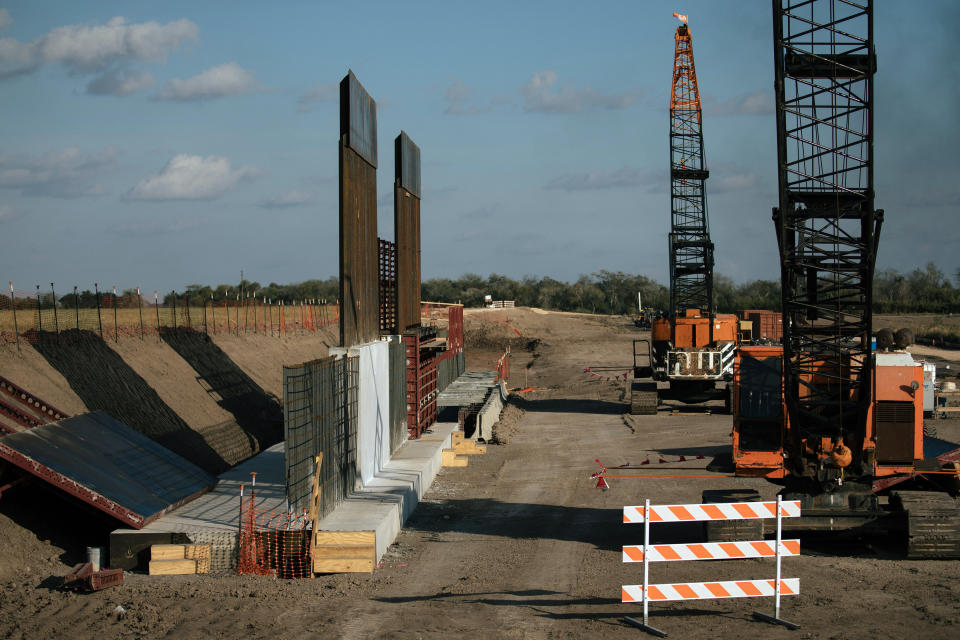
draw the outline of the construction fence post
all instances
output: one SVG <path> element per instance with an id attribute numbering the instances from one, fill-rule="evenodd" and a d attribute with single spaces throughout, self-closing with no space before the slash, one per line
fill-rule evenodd
<path id="1" fill-rule="evenodd" d="M 117 297 L 118 299 L 117 287 L 115 284 L 113 287 L 113 307 L 115 335 L 115 343 L 118 343 L 118 336 L 119 328 L 118 324 L 117 305 Z"/>
<path id="2" fill-rule="evenodd" d="M 138 304 L 138 308 L 140 328 L 140 333 L 141 341 L 145 340 L 144 339 L 143 317 L 142 308 L 142 299 L 140 290 L 140 286 L 136 287 L 136 292 Z"/>
<path id="3" fill-rule="evenodd" d="M 55 323 L 55 332 L 59 341 L 59 326 L 57 308 L 57 299 L 55 293 L 54 287 L 54 283 L 51 281 L 51 290 L 53 306 L 54 315 Z"/>
<path id="4" fill-rule="evenodd" d="M 159 343 L 160 339 L 160 316 L 158 295 L 158 291 L 156 289 L 154 292 L 155 303 L 156 321 L 156 329 Z"/>
<path id="5" fill-rule="evenodd" d="M 37 319 L 38 331 L 42 333 L 42 311 L 40 291 L 40 286 L 36 284 L 36 291 L 37 313 Z"/>
<path id="6" fill-rule="evenodd" d="M 21 353 L 21 349 L 20 345 L 16 314 L 16 304 L 15 299 L 14 288 L 11 280 L 9 283 L 13 318 L 14 330 L 17 347 L 18 354 Z"/>
<path id="7" fill-rule="evenodd" d="M 98 283 L 95 282 L 95 293 L 96 303 L 98 322 L 98 328 L 101 339 L 103 339 L 102 317 L 101 315 L 100 292 L 99 293 Z"/>

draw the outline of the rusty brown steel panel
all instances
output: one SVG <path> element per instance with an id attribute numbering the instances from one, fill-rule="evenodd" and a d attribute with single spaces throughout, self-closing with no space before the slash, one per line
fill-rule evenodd
<path id="1" fill-rule="evenodd" d="M 394 219 L 397 259 L 397 325 L 401 332 L 420 324 L 421 273 L 420 223 L 420 199 L 414 196 L 401 186 L 395 186 Z"/>
<path id="2" fill-rule="evenodd" d="M 410 138 L 406 132 L 402 131 L 395 141 L 395 176 L 398 184 L 417 198 L 421 198 L 421 174 L 420 149 Z"/>
<path id="3" fill-rule="evenodd" d="M 349 71 L 340 84 L 340 133 L 347 146 L 356 152 L 376 169 L 377 166 L 377 124 L 376 103 L 369 94 L 359 82 L 353 72 Z"/>
<path id="4" fill-rule="evenodd" d="M 353 150 L 342 139 L 340 143 L 340 274 L 340 345 L 346 347 L 376 340 L 379 332 L 377 209 L 376 185 L 376 169 Z"/>

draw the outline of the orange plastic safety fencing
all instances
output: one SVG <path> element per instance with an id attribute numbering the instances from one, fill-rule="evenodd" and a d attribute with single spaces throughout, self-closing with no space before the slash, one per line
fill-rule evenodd
<path id="1" fill-rule="evenodd" d="M 269 575 L 284 579 L 312 577 L 310 520 L 305 512 L 290 512 L 282 508 L 257 510 L 255 491 L 247 498 L 241 497 L 240 533 L 238 544 L 238 557 L 236 573 L 240 574 Z"/>

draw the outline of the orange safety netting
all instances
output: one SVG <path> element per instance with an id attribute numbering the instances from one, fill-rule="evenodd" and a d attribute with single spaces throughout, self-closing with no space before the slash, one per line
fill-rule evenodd
<path id="1" fill-rule="evenodd" d="M 281 509 L 265 509 L 261 511 L 256 509 L 256 492 L 248 498 L 241 497 L 240 533 L 238 544 L 238 559 L 236 573 L 241 574 L 270 575 L 280 578 L 295 578 L 312 577 L 311 550 L 311 531 L 308 527 L 310 520 L 305 512 L 296 513 Z"/>

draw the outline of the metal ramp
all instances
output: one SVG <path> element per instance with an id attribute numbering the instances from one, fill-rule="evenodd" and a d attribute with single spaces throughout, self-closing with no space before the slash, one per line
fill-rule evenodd
<path id="1" fill-rule="evenodd" d="M 209 490 L 217 482 L 215 478 L 190 462 L 103 412 L 94 412 L 39 426 L 0 438 L 0 459 L 17 468 L 87 503 L 138 530 L 163 514 Z"/>

